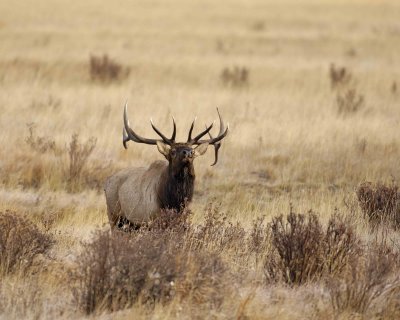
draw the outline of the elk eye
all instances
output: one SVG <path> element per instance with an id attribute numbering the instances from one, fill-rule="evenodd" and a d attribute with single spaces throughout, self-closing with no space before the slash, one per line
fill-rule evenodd
<path id="1" fill-rule="evenodd" d="M 173 149 L 170 151 L 170 155 L 173 157 L 177 156 L 176 155 L 176 151 L 177 150 Z"/>

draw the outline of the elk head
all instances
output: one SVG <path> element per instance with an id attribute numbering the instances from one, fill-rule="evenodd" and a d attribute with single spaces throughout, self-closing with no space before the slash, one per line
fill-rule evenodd
<path id="1" fill-rule="evenodd" d="M 127 148 L 126 143 L 129 141 L 153 145 L 157 145 L 158 151 L 165 156 L 169 163 L 169 167 L 174 175 L 178 175 L 184 171 L 194 175 L 193 166 L 193 160 L 206 152 L 209 145 L 213 145 L 215 152 L 215 160 L 212 166 L 216 164 L 218 160 L 218 151 L 221 145 L 221 141 L 228 134 L 229 125 L 225 128 L 222 118 L 217 107 L 220 124 L 220 129 L 218 134 L 215 138 L 209 133 L 215 123 L 213 123 L 196 136 L 192 138 L 192 135 L 196 118 L 192 123 L 189 132 L 187 141 L 183 143 L 179 143 L 175 141 L 176 133 L 176 124 L 173 117 L 173 132 L 171 138 L 167 138 L 159 129 L 157 129 L 151 119 L 151 125 L 155 132 L 159 135 L 161 139 L 153 139 L 143 138 L 131 129 L 127 115 L 127 103 L 124 110 L 123 146 Z M 201 139 L 207 134 L 209 135 L 209 139 Z"/>
<path id="2" fill-rule="evenodd" d="M 193 195 L 195 175 L 193 162 L 196 157 L 202 155 L 206 152 L 209 145 L 213 145 L 215 150 L 215 160 L 213 166 L 218 162 L 218 151 L 221 145 L 221 141 L 228 133 L 229 126 L 225 129 L 223 121 L 217 108 L 220 122 L 220 129 L 218 134 L 215 138 L 211 136 L 210 131 L 213 127 L 213 123 L 200 133 L 192 138 L 195 121 L 192 122 L 189 132 L 187 141 L 183 143 L 175 142 L 176 132 L 176 125 L 173 118 L 173 132 L 171 138 L 168 138 L 154 126 L 151 120 L 151 126 L 161 139 L 150 139 L 142 137 L 135 132 L 130 126 L 127 116 L 127 106 L 125 104 L 124 115 L 123 144 L 125 148 L 128 141 L 153 145 L 157 145 L 158 150 L 168 161 L 169 165 L 159 172 L 158 185 L 156 192 L 159 206 L 163 209 L 166 208 L 180 210 L 184 207 L 186 203 L 191 201 Z M 208 139 L 202 139 L 207 133 L 211 137 Z"/>

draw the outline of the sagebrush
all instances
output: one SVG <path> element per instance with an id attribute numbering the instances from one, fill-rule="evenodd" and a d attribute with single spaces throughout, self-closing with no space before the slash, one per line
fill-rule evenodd
<path id="1" fill-rule="evenodd" d="M 27 219 L 15 212 L 10 211 L 0 212 L 0 275 L 5 275 L 14 272 L 18 270 L 25 271 L 34 264 L 39 257 L 47 252 L 52 245 L 53 241 L 50 236 L 40 231 L 37 226 Z"/>

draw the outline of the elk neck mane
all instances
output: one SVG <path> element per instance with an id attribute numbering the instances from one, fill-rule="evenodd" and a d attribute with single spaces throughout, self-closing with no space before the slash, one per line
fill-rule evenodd
<path id="1" fill-rule="evenodd" d="M 193 164 L 189 164 L 184 166 L 183 166 L 178 170 L 174 172 L 169 165 L 165 170 L 161 178 L 161 182 L 159 187 L 158 194 L 161 208 L 166 209 L 174 209 L 178 211 L 184 206 L 187 201 L 191 201 L 192 199 L 194 188 L 195 174 Z"/>

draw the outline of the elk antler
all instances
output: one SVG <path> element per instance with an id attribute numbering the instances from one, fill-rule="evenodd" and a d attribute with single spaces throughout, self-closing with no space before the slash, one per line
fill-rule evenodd
<path id="1" fill-rule="evenodd" d="M 127 149 L 127 147 L 126 143 L 131 140 L 132 141 L 139 143 L 149 144 L 152 145 L 156 145 L 158 140 L 159 141 L 161 140 L 157 139 L 152 139 L 144 138 L 139 135 L 133 131 L 130 127 L 129 121 L 127 115 L 127 104 L 126 102 L 124 109 L 124 115 L 123 142 L 125 149 Z M 174 118 L 173 119 L 173 133 L 171 139 L 166 138 L 154 125 L 151 119 L 151 123 L 152 127 L 155 131 L 162 139 L 166 144 L 171 145 L 175 142 L 176 130 L 176 126 Z"/>
<path id="2" fill-rule="evenodd" d="M 191 136 L 194 125 L 195 120 L 193 122 L 190 129 L 187 143 L 191 145 L 195 144 L 199 144 L 198 142 L 200 138 L 201 138 L 208 133 L 212 128 L 214 124 L 214 121 L 208 128 L 206 125 L 206 129 L 199 134 L 191 140 Z"/>
<path id="3" fill-rule="evenodd" d="M 221 143 L 220 141 L 214 144 L 215 158 L 213 165 L 212 163 L 211 166 L 214 166 L 218 161 L 218 153 L 220 146 L 221 148 Z M 213 138 L 213 137 L 209 131 L 208 135 L 209 135 L 212 140 Z"/>
<path id="4" fill-rule="evenodd" d="M 213 125 L 213 124 L 208 127 L 206 125 L 206 130 L 205 130 L 189 142 L 191 144 L 200 145 L 198 144 L 207 143 L 213 145 L 214 145 L 215 153 L 215 160 L 213 164 L 211 165 L 213 166 L 217 163 L 218 159 L 218 153 L 219 149 L 221 146 L 221 141 L 228 133 L 229 127 L 229 123 L 226 128 L 227 129 L 225 129 L 223 121 L 218 108 L 217 107 L 217 112 L 219 117 L 220 123 L 220 129 L 218 135 L 215 137 L 212 136 L 209 131 L 210 131 Z M 210 139 L 206 140 L 201 140 L 199 139 L 208 133 L 210 137 Z M 193 121 L 190 132 L 189 133 L 189 139 L 194 125 L 194 121 Z"/>

